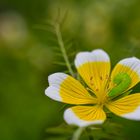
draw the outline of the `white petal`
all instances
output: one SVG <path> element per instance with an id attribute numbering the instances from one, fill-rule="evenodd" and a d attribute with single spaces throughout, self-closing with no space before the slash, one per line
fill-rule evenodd
<path id="1" fill-rule="evenodd" d="M 121 64 L 128 67 L 132 70 L 136 72 L 139 76 L 140 78 L 140 60 L 139 59 L 135 57 L 130 57 L 132 58 L 127 58 L 120 61 L 118 64 Z"/>
<path id="2" fill-rule="evenodd" d="M 55 73 L 51 75 L 48 78 L 49 83 L 49 87 L 45 90 L 45 93 L 46 95 L 54 100 L 59 101 L 64 103 L 73 104 L 95 104 L 97 101 L 97 99 L 90 95 L 87 90 L 83 87 L 81 83 L 72 77 L 66 74 L 62 73 Z"/>
<path id="3" fill-rule="evenodd" d="M 98 50 L 95 50 L 91 52 L 81 52 L 77 54 L 75 61 L 75 66 L 78 67 L 85 63 L 92 62 L 109 62 L 110 60 L 110 59 L 107 53 L 104 51 L 100 49 L 96 49 Z"/>
<path id="4" fill-rule="evenodd" d="M 138 106 L 136 110 L 133 112 L 125 114 L 122 115 L 122 117 L 129 119 L 136 120 L 140 120 L 140 106 Z"/>
<path id="5" fill-rule="evenodd" d="M 69 75 L 62 73 L 58 72 L 58 73 L 51 74 L 48 78 L 49 85 L 60 85 Z"/>
<path id="6" fill-rule="evenodd" d="M 53 73 L 55 74 L 51 74 L 48 78 L 48 81 L 50 86 L 47 88 L 46 87 L 45 94 L 45 95 L 49 97 L 54 100 L 58 101 L 62 101 L 62 99 L 60 95 L 60 91 L 58 90 L 60 90 L 60 86 L 63 81 L 69 76 L 63 73 Z"/>
<path id="7" fill-rule="evenodd" d="M 45 91 L 45 95 L 54 100 L 58 101 L 62 101 L 62 99 L 60 95 L 59 88 L 53 86 L 49 86 Z"/>
<path id="8" fill-rule="evenodd" d="M 81 119 L 77 116 L 76 115 L 70 107 L 69 109 L 65 110 L 64 115 L 64 120 L 70 125 L 75 125 L 81 127 L 85 127 L 91 125 L 98 124 L 102 124 L 104 122 L 104 118 L 103 120 L 99 120 L 87 121 Z"/>

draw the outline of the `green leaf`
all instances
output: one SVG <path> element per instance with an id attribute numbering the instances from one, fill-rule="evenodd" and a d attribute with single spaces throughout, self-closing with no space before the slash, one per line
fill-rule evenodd
<path id="1" fill-rule="evenodd" d="M 71 127 L 65 124 L 62 124 L 56 127 L 48 128 L 46 129 L 46 133 L 53 135 L 53 134 L 58 135 L 69 135 L 73 133 L 74 129 L 74 127 Z"/>
<path id="2" fill-rule="evenodd" d="M 52 63 L 54 64 L 61 65 L 61 66 L 65 66 L 66 64 L 63 62 L 56 61 Z"/>

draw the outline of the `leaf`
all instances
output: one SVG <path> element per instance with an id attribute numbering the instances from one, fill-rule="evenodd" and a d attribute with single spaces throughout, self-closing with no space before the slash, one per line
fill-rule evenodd
<path id="1" fill-rule="evenodd" d="M 59 136 L 55 137 L 51 137 L 44 139 L 47 140 L 68 140 L 68 138 L 64 137 L 60 136 L 62 137 L 57 137 Z"/>
<path id="2" fill-rule="evenodd" d="M 71 127 L 65 124 L 62 124 L 56 127 L 48 128 L 46 129 L 46 133 L 50 134 L 61 135 L 68 135 L 72 134 L 74 129 L 72 128 L 74 127 Z"/>
<path id="3" fill-rule="evenodd" d="M 66 64 L 63 62 L 56 61 L 52 63 L 54 64 L 61 65 L 61 66 L 65 66 Z"/>
<path id="4" fill-rule="evenodd" d="M 110 120 L 109 118 L 104 124 L 100 125 L 96 125 L 90 126 L 86 128 L 86 135 L 90 136 L 88 137 L 93 137 L 94 139 L 95 140 L 124 140 L 124 137 L 122 133 L 122 127 L 124 127 L 120 124 L 112 122 L 111 118 Z"/>
<path id="5" fill-rule="evenodd" d="M 46 31 L 54 33 L 54 30 L 52 26 L 49 26 L 41 24 L 37 24 L 33 26 L 35 27 L 34 28 Z"/>
<path id="6" fill-rule="evenodd" d="M 68 54 L 69 57 L 73 56 L 77 53 L 76 52 L 72 52 Z"/>

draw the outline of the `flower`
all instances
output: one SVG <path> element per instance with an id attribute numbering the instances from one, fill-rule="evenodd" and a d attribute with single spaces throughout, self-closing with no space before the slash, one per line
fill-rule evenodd
<path id="1" fill-rule="evenodd" d="M 79 81 L 68 75 L 63 73 L 55 73 L 49 76 L 48 79 L 49 83 L 49 87 L 45 90 L 45 94 L 52 99 L 65 103 L 75 105 L 65 110 L 64 117 L 65 121 L 69 124 L 76 125 L 80 127 L 83 127 L 94 124 L 102 124 L 106 120 L 106 116 L 105 109 L 106 108 L 115 114 L 121 117 L 134 120 L 140 120 L 140 93 L 138 93 L 127 95 L 130 93 L 130 89 L 136 85 L 140 80 L 140 60 L 135 57 L 127 58 L 120 61 L 114 68 L 110 75 L 111 68 L 110 59 L 107 53 L 100 49 L 98 49 L 91 52 L 81 52 L 77 54 L 75 61 L 75 65 L 77 70 L 81 77 L 87 86 L 83 86 Z"/>

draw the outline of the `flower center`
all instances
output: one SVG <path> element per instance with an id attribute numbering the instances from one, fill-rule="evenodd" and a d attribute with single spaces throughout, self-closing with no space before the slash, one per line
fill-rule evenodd
<path id="1" fill-rule="evenodd" d="M 103 107 L 106 103 L 108 99 L 107 98 L 109 97 L 106 96 L 101 97 L 103 98 L 99 98 L 97 104 L 101 107 Z"/>

